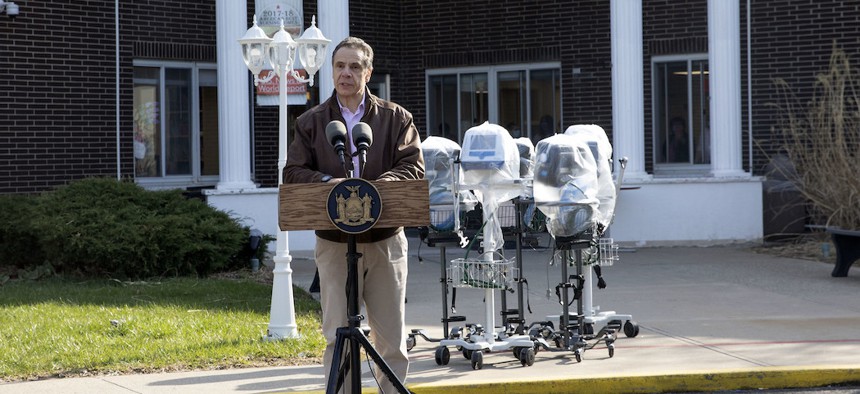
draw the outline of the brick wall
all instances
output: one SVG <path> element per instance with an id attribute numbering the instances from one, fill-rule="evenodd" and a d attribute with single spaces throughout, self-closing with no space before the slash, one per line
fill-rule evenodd
<path id="1" fill-rule="evenodd" d="M 29 0 L 21 4 L 21 15 L 13 21 L 4 18 L 0 24 L 0 193 L 37 193 L 85 176 L 117 176 L 113 2 L 98 2 Z M 517 0 L 434 1 L 382 0 L 370 2 L 350 2 L 350 27 L 352 34 L 365 38 L 376 50 L 376 74 L 391 74 L 392 98 L 412 112 L 421 130 L 425 122 L 425 70 L 433 68 L 553 61 L 561 62 L 563 123 L 599 123 L 611 134 L 610 6 L 606 0 L 521 2 Z M 772 79 L 781 77 L 794 87 L 799 101 L 808 101 L 816 73 L 826 70 L 833 43 L 846 50 L 856 65 L 860 57 L 860 2 L 845 0 L 770 0 L 752 2 L 753 170 L 757 173 L 780 144 L 772 133 L 779 116 L 772 105 L 781 101 Z M 131 177 L 132 62 L 134 58 L 215 62 L 215 1 L 189 1 L 121 0 L 120 95 L 120 165 L 122 177 Z M 643 60 L 645 87 L 646 164 L 651 162 L 650 56 L 656 54 L 701 52 L 707 49 L 707 0 L 651 0 L 643 1 Z M 277 183 L 277 108 L 254 106 L 255 180 L 268 187 Z M 747 168 L 746 2 L 740 1 L 743 164 Z M 305 25 L 316 12 L 316 1 L 304 1 Z M 304 108 L 294 107 L 290 115 L 298 115 Z M 249 0 L 249 21 L 253 12 L 253 1 Z"/>
<path id="2" fill-rule="evenodd" d="M 571 16 L 569 29 L 558 38 L 567 44 L 563 48 L 564 61 L 562 65 L 563 95 L 563 128 L 573 124 L 597 124 L 604 128 L 612 142 L 612 94 L 611 71 L 611 36 L 610 1 L 587 1 L 585 2 L 576 2 Z M 574 75 L 573 68 L 578 68 L 581 73 Z"/>
<path id="3" fill-rule="evenodd" d="M 115 70 L 115 30 L 113 2 L 95 2 L 64 0 L 49 1 L 31 0 L 20 4 L 22 13 L 14 20 L 3 19 L 0 25 L 0 193 L 37 193 L 85 176 L 117 176 Z M 185 2 L 122 0 L 120 4 L 121 21 L 120 76 L 120 163 L 122 177 L 132 177 L 131 133 L 132 105 L 132 61 L 135 56 L 214 61 L 215 45 L 214 2 Z"/>
<path id="4" fill-rule="evenodd" d="M 752 28 L 751 37 L 753 77 L 753 106 L 754 170 L 759 171 L 767 162 L 767 155 L 762 152 L 776 153 L 781 145 L 772 128 L 777 128 L 780 115 L 773 105 L 783 102 L 773 82 L 774 78 L 782 78 L 791 85 L 800 104 L 810 101 L 816 75 L 826 71 L 834 44 L 842 49 L 850 56 L 855 72 L 860 68 L 860 2 L 849 0 L 830 0 L 811 2 L 795 0 L 772 0 L 766 3 L 752 1 Z"/>
<path id="5" fill-rule="evenodd" d="M 85 175 L 111 175 L 116 173 L 114 103 L 114 82 L 113 11 L 94 4 L 69 1 L 29 1 L 21 4 L 21 14 L 14 21 L 1 14 L 0 31 L 0 193 L 34 193 Z"/>

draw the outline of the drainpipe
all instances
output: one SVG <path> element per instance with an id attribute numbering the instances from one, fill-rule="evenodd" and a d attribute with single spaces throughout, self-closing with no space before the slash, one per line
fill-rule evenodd
<path id="1" fill-rule="evenodd" d="M 751 1 L 747 0 L 746 5 L 746 9 L 747 51 L 747 62 L 748 88 L 747 92 L 748 110 L 748 163 L 750 175 L 754 172 L 753 165 L 753 142 L 752 119 L 752 92 L 751 47 Z"/>
<path id="2" fill-rule="evenodd" d="M 117 167 L 116 171 L 117 180 L 121 180 L 120 136 L 120 58 L 119 35 L 119 0 L 115 0 L 115 91 L 116 103 L 115 101 L 116 111 L 115 115 L 116 121 L 116 155 Z"/>

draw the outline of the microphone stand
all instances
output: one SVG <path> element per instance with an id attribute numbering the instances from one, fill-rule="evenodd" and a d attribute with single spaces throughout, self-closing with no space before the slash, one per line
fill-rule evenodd
<path id="1" fill-rule="evenodd" d="M 348 234 L 348 250 L 346 255 L 348 267 L 347 284 L 348 326 L 337 328 L 335 345 L 326 393 L 331 394 L 337 393 L 343 385 L 345 376 L 351 371 L 350 381 L 351 393 L 361 393 L 361 368 L 360 351 L 362 347 L 383 373 L 401 394 L 410 394 L 410 392 L 394 373 L 381 356 L 374 348 L 360 328 L 359 324 L 365 317 L 359 314 L 358 290 L 357 261 L 363 255 L 357 251 L 355 234 Z M 348 351 L 344 356 L 344 350 Z"/>
<path id="2" fill-rule="evenodd" d="M 366 163 L 366 148 L 364 149 L 359 148 L 359 149 L 356 153 L 359 157 L 359 167 L 360 171 L 359 174 L 363 174 L 365 169 Z"/>

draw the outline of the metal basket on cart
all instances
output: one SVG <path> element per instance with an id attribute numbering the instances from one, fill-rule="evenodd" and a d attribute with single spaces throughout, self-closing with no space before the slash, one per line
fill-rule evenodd
<path id="1" fill-rule="evenodd" d="M 597 264 L 601 266 L 609 266 L 613 265 L 615 261 L 619 260 L 618 251 L 619 249 L 619 245 L 615 243 L 612 238 L 599 238 L 597 243 L 597 247 L 599 256 Z"/>
<path id="2" fill-rule="evenodd" d="M 478 259 L 462 258 L 451 260 L 450 265 L 446 270 L 448 279 L 453 287 L 466 288 L 501 289 L 507 289 L 511 287 L 516 279 L 519 275 L 519 270 L 514 264 L 514 260 L 501 260 L 487 261 Z"/>
<path id="3" fill-rule="evenodd" d="M 454 230 L 454 208 L 449 204 L 445 205 L 430 205 L 430 228 L 437 232 L 450 232 Z"/>

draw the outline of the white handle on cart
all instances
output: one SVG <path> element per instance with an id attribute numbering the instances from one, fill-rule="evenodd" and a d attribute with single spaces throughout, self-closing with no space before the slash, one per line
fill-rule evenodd
<path id="1" fill-rule="evenodd" d="M 453 200 L 454 232 L 459 238 L 459 244 L 462 249 L 468 246 L 468 239 L 465 237 L 463 229 L 460 222 L 460 207 L 461 203 L 460 188 L 460 175 L 459 156 L 451 159 L 451 164 L 452 172 L 451 170 L 452 181 L 451 179 L 452 191 L 454 196 Z"/>
<path id="2" fill-rule="evenodd" d="M 626 156 L 619 159 L 620 169 L 619 174 L 616 180 L 616 201 L 622 185 L 622 183 L 624 174 L 628 160 Z"/>

